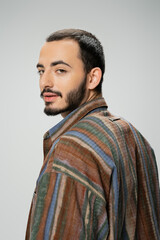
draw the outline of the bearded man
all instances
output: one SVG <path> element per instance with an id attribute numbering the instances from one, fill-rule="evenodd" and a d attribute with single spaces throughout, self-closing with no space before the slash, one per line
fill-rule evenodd
<path id="1" fill-rule="evenodd" d="M 156 240 L 160 239 L 160 200 L 158 174 L 154 152 L 147 141 L 133 125 L 119 117 L 115 117 L 108 111 L 106 102 L 102 96 L 102 84 L 105 67 L 104 55 L 102 46 L 98 39 L 92 34 L 83 30 L 75 29 L 66 29 L 55 32 L 48 37 L 40 52 L 39 62 L 37 66 L 40 77 L 40 92 L 45 104 L 44 112 L 48 115 L 62 114 L 63 120 L 47 132 L 44 136 L 44 162 L 38 178 L 30 210 L 26 234 L 26 240 L 40 240 L 63 239 L 68 240 L 101 239 L 118 240 L 116 239 L 142 240 L 149 239 Z"/>

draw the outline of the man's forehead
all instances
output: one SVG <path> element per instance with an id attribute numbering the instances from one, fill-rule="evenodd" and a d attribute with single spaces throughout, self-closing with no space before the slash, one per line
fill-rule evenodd
<path id="1" fill-rule="evenodd" d="M 65 40 L 61 40 L 49 42 L 45 42 L 41 49 L 39 57 L 39 63 L 41 63 L 47 60 L 48 64 L 49 64 L 54 61 L 58 61 L 61 60 L 67 62 L 65 61 L 70 61 L 67 63 L 71 63 L 73 64 L 76 59 L 81 61 L 79 44 L 74 40 L 70 39 L 63 39 Z"/>
<path id="2" fill-rule="evenodd" d="M 70 66 L 72 67 L 77 65 L 81 66 L 82 65 L 83 67 L 83 63 L 81 57 L 79 44 L 74 40 L 70 39 L 63 39 L 65 40 L 61 40 L 49 42 L 44 43 L 44 44 L 41 49 L 37 66 L 43 65 L 44 67 L 48 66 L 55 66 L 55 64 L 53 65 L 53 63 L 58 62 L 64 62 Z"/>
<path id="3" fill-rule="evenodd" d="M 45 42 L 41 49 L 41 52 L 39 53 L 43 53 L 47 51 L 50 52 L 54 53 L 61 52 L 66 52 L 66 53 L 70 51 L 71 50 L 73 51 L 69 53 L 75 52 L 77 53 L 79 53 L 79 45 L 75 40 L 69 39 L 64 39 L 62 40 L 58 40 L 49 42 Z"/>

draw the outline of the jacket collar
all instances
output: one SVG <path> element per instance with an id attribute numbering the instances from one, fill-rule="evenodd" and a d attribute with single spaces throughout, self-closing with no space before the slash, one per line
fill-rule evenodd
<path id="1" fill-rule="evenodd" d="M 76 123 L 81 119 L 90 113 L 91 113 L 95 111 L 100 111 L 105 109 L 105 111 L 108 107 L 104 99 L 104 98 L 100 97 L 102 98 L 97 98 L 88 102 L 87 102 L 80 106 L 69 114 L 62 120 L 52 128 L 48 131 L 46 132 L 44 136 L 44 140 L 51 138 L 52 142 L 65 132 L 72 126 Z"/>

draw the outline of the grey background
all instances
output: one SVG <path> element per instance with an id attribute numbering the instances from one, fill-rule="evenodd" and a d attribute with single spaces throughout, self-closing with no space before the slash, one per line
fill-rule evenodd
<path id="1" fill-rule="evenodd" d="M 154 149 L 157 157 L 157 161 L 160 169 L 160 150 L 159 146 L 160 138 L 160 110 L 159 106 L 160 102 L 160 97 L 159 93 L 160 85 L 160 1 L 152 0 L 114 0 L 63 1 L 45 0 L 34 1 L 14 0 L 16 1 L 0 0 L 0 60 L 1 72 L 0 77 L 1 89 L 0 96 L 1 122 L 0 126 L 1 142 L 1 146 L 0 157 L 1 161 L 0 188 L 1 199 L 0 210 L 0 239 L 11 239 L 20 240 L 24 239 L 26 226 L 30 204 L 35 185 L 43 159 L 42 142 L 43 134 L 60 120 L 61 116 L 55 117 L 48 117 L 43 114 L 43 102 L 39 96 L 39 79 L 35 66 L 38 60 L 39 51 L 47 36 L 52 32 L 59 29 L 68 28 L 81 28 L 92 32 L 99 38 L 104 47 L 106 58 L 106 72 L 103 87 L 103 94 L 109 106 L 109 110 L 114 114 L 122 116 L 134 124 L 150 143 Z"/>

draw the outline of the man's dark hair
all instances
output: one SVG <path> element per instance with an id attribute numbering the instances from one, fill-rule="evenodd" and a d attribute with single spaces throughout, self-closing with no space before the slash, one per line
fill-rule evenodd
<path id="1" fill-rule="evenodd" d="M 82 61 L 84 65 L 84 69 L 86 74 L 90 72 L 92 68 L 97 67 L 101 68 L 102 74 L 101 81 L 95 90 L 101 93 L 102 84 L 103 80 L 103 75 L 105 71 L 105 60 L 104 55 L 103 48 L 99 40 L 92 34 L 86 31 L 78 29 L 63 29 L 65 30 L 60 30 L 53 33 L 48 37 L 47 37 L 46 41 L 49 42 L 61 40 L 66 39 L 72 39 L 79 43 L 80 50 L 80 54 Z"/>

